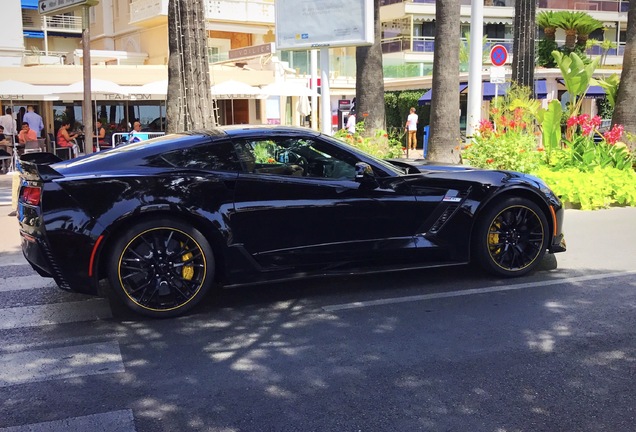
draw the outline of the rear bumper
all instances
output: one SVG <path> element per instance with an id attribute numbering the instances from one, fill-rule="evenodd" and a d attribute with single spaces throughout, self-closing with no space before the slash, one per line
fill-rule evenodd
<path id="1" fill-rule="evenodd" d="M 40 238 L 31 235 L 20 229 L 22 251 L 26 259 L 35 271 L 43 277 L 52 277 L 60 289 L 88 294 L 97 294 L 94 285 L 88 280 L 83 282 L 75 280 L 71 281 L 66 278 L 61 268 L 55 260 L 48 244 Z"/>

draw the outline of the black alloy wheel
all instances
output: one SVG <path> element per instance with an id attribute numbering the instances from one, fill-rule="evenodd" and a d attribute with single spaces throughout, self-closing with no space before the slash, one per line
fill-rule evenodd
<path id="1" fill-rule="evenodd" d="M 547 248 L 549 233 L 549 226 L 545 215 L 535 203 L 527 199 L 521 198 L 508 198 L 487 209 L 478 222 L 475 231 L 473 254 L 483 268 L 492 273 L 503 276 L 521 276 L 531 271 L 538 266 Z"/>
<path id="2" fill-rule="evenodd" d="M 116 240 L 109 264 L 109 277 L 111 285 L 129 308 L 144 315 L 156 317 L 172 317 L 182 314 L 196 305 L 210 289 L 214 278 L 214 259 L 210 245 L 203 235 L 196 229 L 180 222 L 162 218 L 145 222 L 134 226 L 126 231 Z"/>

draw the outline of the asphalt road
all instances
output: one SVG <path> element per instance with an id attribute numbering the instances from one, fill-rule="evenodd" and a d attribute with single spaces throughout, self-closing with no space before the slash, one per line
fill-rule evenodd
<path id="1" fill-rule="evenodd" d="M 565 229 L 569 251 L 544 260 L 542 271 L 519 279 L 501 281 L 464 267 L 253 286 L 223 291 L 189 315 L 174 320 L 149 320 L 130 314 L 116 302 L 60 292 L 50 281 L 38 277 L 19 256 L 15 220 L 5 217 L 7 206 L 0 211 L 0 431 L 418 431 L 636 431 L 636 274 L 634 266 L 636 208 L 618 208 L 594 212 L 566 211 Z"/>

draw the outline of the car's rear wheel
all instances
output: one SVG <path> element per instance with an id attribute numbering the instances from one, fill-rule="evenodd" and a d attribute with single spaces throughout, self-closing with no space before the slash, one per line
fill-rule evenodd
<path id="1" fill-rule="evenodd" d="M 166 218 L 159 218 L 136 224 L 125 231 L 115 240 L 108 264 L 108 274 L 111 286 L 128 307 L 137 312 L 151 317 L 171 317 L 179 315 L 189 310 L 201 301 L 213 284 L 215 264 L 212 250 L 209 243 L 199 231 L 184 223 Z"/>
<path id="2" fill-rule="evenodd" d="M 545 215 L 535 203 L 525 198 L 512 197 L 503 200 L 490 206 L 478 220 L 473 240 L 473 256 L 480 265 L 486 270 L 497 275 L 511 277 L 524 275 L 537 267 L 546 251 L 549 233 L 547 220 Z"/>

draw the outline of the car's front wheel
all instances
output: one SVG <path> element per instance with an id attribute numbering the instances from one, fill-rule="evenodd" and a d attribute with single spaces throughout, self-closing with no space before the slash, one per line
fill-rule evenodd
<path id="1" fill-rule="evenodd" d="M 130 227 L 118 236 L 114 243 L 108 264 L 108 275 L 111 286 L 128 307 L 137 312 L 151 317 L 171 317 L 179 315 L 189 310 L 202 300 L 213 284 L 215 265 L 212 249 L 205 237 L 196 229 L 184 223 L 166 218 L 160 218 L 143 222 Z"/>
<path id="2" fill-rule="evenodd" d="M 523 275 L 531 271 L 539 265 L 547 247 L 549 228 L 546 216 L 535 203 L 525 198 L 511 197 L 498 202 L 486 209 L 477 222 L 473 239 L 473 256 L 480 265 L 486 270 L 497 275 L 511 277 Z"/>

